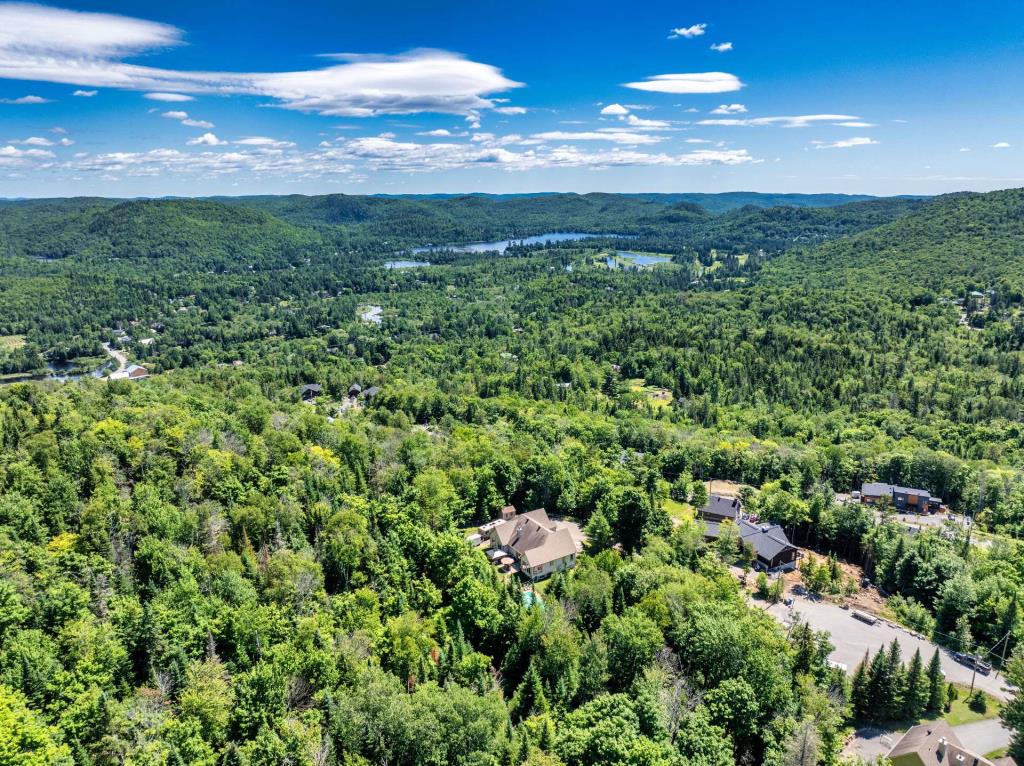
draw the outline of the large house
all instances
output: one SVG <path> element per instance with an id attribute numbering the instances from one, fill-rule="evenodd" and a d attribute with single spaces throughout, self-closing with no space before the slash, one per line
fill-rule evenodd
<path id="1" fill-rule="evenodd" d="M 582 538 L 578 533 L 578 527 L 566 522 L 550 520 L 544 508 L 518 514 L 514 506 L 506 506 L 501 513 L 501 517 L 480 527 L 480 534 L 491 541 L 491 558 L 499 562 L 506 556 L 513 558 L 522 574 L 535 581 L 575 566 L 577 557 L 582 548 Z"/>
<path id="2" fill-rule="evenodd" d="M 942 503 L 941 498 L 933 497 L 928 490 L 876 482 L 871 482 L 862 484 L 861 493 L 861 502 L 876 504 L 882 500 L 888 498 L 896 510 L 902 512 L 934 512 L 940 510 Z"/>
<path id="3" fill-rule="evenodd" d="M 718 539 L 723 524 L 731 524 L 738 529 L 740 541 L 754 551 L 754 568 L 770 573 L 790 571 L 796 568 L 796 562 L 800 555 L 798 548 L 790 543 L 783 529 L 778 525 L 766 523 L 759 524 L 741 517 L 739 522 L 735 523 L 729 519 L 722 521 L 705 521 L 705 538 L 710 541 Z"/>
<path id="4" fill-rule="evenodd" d="M 1015 761 L 1008 757 L 991 760 L 966 749 L 959 740 L 951 727 L 941 719 L 920 724 L 909 729 L 888 754 L 888 760 L 895 766 L 1015 766 Z"/>
<path id="5" fill-rule="evenodd" d="M 145 367 L 137 364 L 130 364 L 122 370 L 116 371 L 109 375 L 109 379 L 113 380 L 120 379 L 138 380 L 148 377 L 149 373 Z"/>
<path id="6" fill-rule="evenodd" d="M 728 519 L 736 524 L 742 517 L 742 505 L 738 498 L 712 494 L 705 505 L 696 512 L 697 517 L 707 522 L 716 522 L 720 523 Z"/>

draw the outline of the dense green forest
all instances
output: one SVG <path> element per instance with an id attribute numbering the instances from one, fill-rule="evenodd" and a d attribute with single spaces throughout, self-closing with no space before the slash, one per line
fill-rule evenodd
<path id="1" fill-rule="evenodd" d="M 787 631 L 750 600 L 730 566 L 750 569 L 749 550 L 704 542 L 701 526 L 682 512 L 712 478 L 738 482 L 749 511 L 783 525 L 796 543 L 860 566 L 885 590 L 899 619 L 957 649 L 1004 644 L 1020 667 L 1024 587 L 1023 352 L 1024 190 L 917 200 L 675 195 L 578 195 L 426 197 L 265 197 L 200 200 L 43 200 L 0 203 L 0 621 L 0 764 L 261 765 L 460 764 L 486 766 L 837 764 L 847 727 L 872 714 L 866 684 L 828 665 L 829 637 L 798 623 Z M 464 538 L 507 503 L 576 520 L 590 537 L 577 567 L 543 582 L 532 599 Z M 925 487 L 974 519 L 985 546 L 938 530 L 907 537 L 898 522 L 835 498 L 871 479 Z M 887 702 L 893 715 L 920 715 L 942 703 L 927 658 L 915 657 Z M 49 380 L 48 366 L 89 371 L 106 363 L 106 342 L 152 373 L 142 381 Z M 581 231 L 594 237 L 480 253 L 444 249 L 410 256 L 411 248 L 552 233 Z M 620 250 L 665 256 L 659 264 L 631 269 L 614 255 Z M 352 383 L 380 388 L 373 399 L 348 400 Z M 411 257 L 431 265 L 390 270 L 385 262 Z M 300 402 L 300 385 L 322 385 L 314 402 Z M 903 660 L 880 653 L 879 673 Z"/>

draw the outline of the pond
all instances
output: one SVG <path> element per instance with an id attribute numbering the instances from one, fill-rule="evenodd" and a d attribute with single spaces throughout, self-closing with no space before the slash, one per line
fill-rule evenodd
<path id="1" fill-rule="evenodd" d="M 503 254 L 511 245 L 529 245 L 570 241 L 599 237 L 620 237 L 624 235 L 571 232 L 553 232 L 522 238 L 509 239 L 498 241 L 460 245 L 436 246 L 413 248 L 411 252 L 415 254 L 443 251 L 451 251 L 461 253 L 481 253 L 495 251 Z"/>
<path id="2" fill-rule="evenodd" d="M 16 383 L 47 381 L 66 382 L 79 380 L 88 377 L 101 378 L 114 366 L 110 360 L 88 372 L 83 371 L 80 365 L 76 364 L 73 360 L 58 362 L 47 362 L 47 373 L 39 374 L 28 373 L 17 375 L 13 375 L 0 379 L 0 385 L 8 385 Z"/>
<path id="3" fill-rule="evenodd" d="M 383 264 L 385 269 L 392 270 L 412 269 L 415 268 L 430 266 L 431 264 L 426 261 L 404 260 L 396 260 L 394 261 L 388 261 Z"/>
<path id="4" fill-rule="evenodd" d="M 643 268 L 671 262 L 671 257 L 644 253 L 639 253 L 627 251 L 617 251 L 614 256 L 608 256 L 606 260 L 606 265 L 610 268 Z"/>

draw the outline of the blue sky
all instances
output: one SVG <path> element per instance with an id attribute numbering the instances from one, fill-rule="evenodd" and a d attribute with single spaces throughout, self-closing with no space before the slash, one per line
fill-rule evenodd
<path id="1" fill-rule="evenodd" d="M 1019 0 L 986 2 L 982 10 L 951 2 L 771 3 L 729 2 L 359 2 L 179 2 L 162 4 L 92 0 L 57 6 L 0 2 L 0 196 L 149 195 L 586 191 L 827 191 L 887 194 L 982 190 L 1024 185 L 1024 6 Z"/>

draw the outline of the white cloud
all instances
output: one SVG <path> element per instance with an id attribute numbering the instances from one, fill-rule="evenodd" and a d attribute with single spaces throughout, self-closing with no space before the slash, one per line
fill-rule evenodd
<path id="1" fill-rule="evenodd" d="M 836 126 L 854 128 L 868 128 L 875 127 L 878 125 L 863 121 L 854 120 L 852 121 L 844 121 L 835 123 Z"/>
<path id="2" fill-rule="evenodd" d="M 181 124 L 188 127 L 192 127 L 204 129 L 211 129 L 216 126 L 211 122 L 203 120 L 198 120 L 190 118 L 185 119 L 181 120 Z"/>
<path id="3" fill-rule="evenodd" d="M 755 161 L 746 150 L 699 150 L 682 154 L 652 153 L 618 148 L 594 152 L 584 151 L 575 146 L 539 147 L 517 152 L 500 146 L 450 143 L 421 144 L 374 137 L 351 140 L 341 147 L 327 152 L 332 158 L 352 163 L 362 163 L 372 170 L 407 172 L 425 172 L 469 168 L 492 167 L 513 171 L 568 167 L 598 169 L 621 166 L 682 166 L 719 164 L 736 165 Z"/>
<path id="4" fill-rule="evenodd" d="M 215 127 L 213 123 L 208 121 L 191 118 L 187 112 L 182 110 L 172 110 L 161 113 L 162 117 L 179 121 L 183 126 L 205 129 L 211 129 Z"/>
<path id="5" fill-rule="evenodd" d="M 733 50 L 733 42 L 723 42 L 721 43 L 712 44 L 710 47 L 711 50 L 717 52 L 727 52 Z"/>
<path id="6" fill-rule="evenodd" d="M 177 120 L 183 120 L 188 118 L 188 113 L 185 111 L 175 110 L 170 111 L 162 112 L 161 116 L 165 118 Z"/>
<path id="7" fill-rule="evenodd" d="M 54 142 L 44 137 L 33 136 L 17 143 L 34 146 L 52 146 Z"/>
<path id="8" fill-rule="evenodd" d="M 41 149 L 19 149 L 12 145 L 0 146 L 0 167 L 29 167 L 41 161 L 53 159 L 55 156 L 52 151 Z"/>
<path id="9" fill-rule="evenodd" d="M 72 95 L 76 97 L 81 97 L 90 98 L 96 96 L 98 92 L 97 90 L 83 90 L 79 89 L 74 91 Z"/>
<path id="10" fill-rule="evenodd" d="M 753 127 L 768 126 L 779 126 L 787 128 L 797 128 L 808 127 L 814 123 L 859 120 L 856 116 L 828 114 L 813 114 L 815 115 L 781 116 L 754 118 L 724 119 L 707 119 L 698 121 L 698 125 L 737 126 Z"/>
<path id="11" fill-rule="evenodd" d="M 661 136 L 653 136 L 621 130 L 607 130 L 574 132 L 566 131 L 551 131 L 534 134 L 530 137 L 537 141 L 605 141 L 627 145 L 640 145 L 657 143 L 666 139 Z"/>
<path id="12" fill-rule="evenodd" d="M 1003 142 L 999 142 L 992 145 L 992 148 L 1001 149 L 1006 148 L 1010 148 L 1010 144 L 1004 141 Z"/>
<path id="13" fill-rule="evenodd" d="M 630 110 L 618 103 L 614 103 L 608 105 L 601 109 L 600 114 L 608 116 L 626 116 Z"/>
<path id="14" fill-rule="evenodd" d="M 189 102 L 194 100 L 193 96 L 177 93 L 152 92 L 144 94 L 144 98 L 155 101 L 170 103 Z"/>
<path id="15" fill-rule="evenodd" d="M 67 147 L 73 145 L 75 141 L 66 137 L 61 138 L 59 143 L 63 146 Z"/>
<path id="16" fill-rule="evenodd" d="M 8 98 L 0 99 L 0 104 L 17 105 L 29 105 L 51 103 L 51 100 L 35 95 L 28 95 L 12 99 Z"/>
<path id="17" fill-rule="evenodd" d="M 450 131 L 446 129 L 436 129 L 434 130 L 426 131 L 418 133 L 418 135 L 432 137 L 452 137 L 454 134 Z"/>
<path id="18" fill-rule="evenodd" d="M 690 144 L 707 144 L 712 142 L 706 139 L 688 138 L 683 142 Z"/>
<path id="19" fill-rule="evenodd" d="M 668 130 L 672 129 L 670 123 L 662 120 L 646 119 L 640 118 L 631 114 L 627 117 L 626 122 L 630 127 L 651 130 Z"/>
<path id="20" fill-rule="evenodd" d="M 212 72 L 180 71 L 128 63 L 124 60 L 147 51 L 177 45 L 184 34 L 173 26 L 117 15 L 79 12 L 28 4 L 0 4 L 0 78 L 148 91 L 147 97 L 158 101 L 182 100 L 199 93 L 247 95 L 273 99 L 279 107 L 328 115 L 362 116 L 434 112 L 464 115 L 496 105 L 487 97 L 522 85 L 505 77 L 499 69 L 443 50 L 416 50 L 397 56 L 331 54 L 324 57 L 340 62 L 320 69 L 282 72 Z"/>
<path id="21" fill-rule="evenodd" d="M 853 138 L 839 140 L 832 143 L 823 143 L 817 142 L 817 149 L 844 148 L 879 144 L 879 142 L 868 137 L 851 137 Z"/>
<path id="22" fill-rule="evenodd" d="M 279 140 L 270 137 L 258 136 L 250 136 L 232 142 L 238 145 L 274 148 L 286 148 L 295 146 L 294 142 Z"/>
<path id="23" fill-rule="evenodd" d="M 527 113 L 527 108 L 516 106 L 501 106 L 499 107 L 495 107 L 493 111 L 500 114 L 507 115 L 521 115 Z"/>
<path id="24" fill-rule="evenodd" d="M 624 83 L 625 87 L 644 91 L 677 94 L 693 94 L 731 92 L 743 88 L 743 83 L 734 75 L 721 72 L 707 72 L 703 73 L 667 74 L 652 76 L 643 81 Z"/>
<path id="25" fill-rule="evenodd" d="M 698 37 L 704 35 L 707 27 L 707 23 L 701 23 L 686 27 L 675 28 L 670 30 L 669 39 L 685 38 L 688 39 Z"/>
<path id="26" fill-rule="evenodd" d="M 744 113 L 748 111 L 744 104 L 734 103 L 732 104 L 723 104 L 719 106 L 711 111 L 712 114 L 726 115 Z"/>
<path id="27" fill-rule="evenodd" d="M 194 146 L 218 146 L 225 145 L 229 142 L 221 140 L 214 134 L 210 132 L 207 132 L 195 138 L 188 140 L 186 144 Z"/>
<path id="28" fill-rule="evenodd" d="M 969 152 L 972 150 L 968 147 L 961 147 L 958 152 L 965 153 Z"/>

